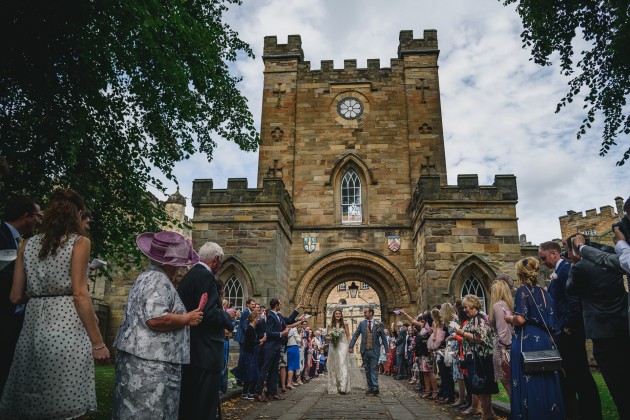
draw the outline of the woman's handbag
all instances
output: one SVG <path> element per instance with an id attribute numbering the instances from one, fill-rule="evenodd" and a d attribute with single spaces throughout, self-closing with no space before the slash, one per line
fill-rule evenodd
<path id="1" fill-rule="evenodd" d="M 500 349 L 500 363 L 501 369 L 505 376 L 507 380 L 508 381 L 509 381 L 511 376 L 510 369 L 510 348 L 508 347 L 501 346 Z"/>
<path id="2" fill-rule="evenodd" d="M 562 366 L 562 359 L 558 351 L 555 343 L 542 314 L 529 288 L 526 288 L 530 294 L 538 311 L 553 344 L 555 348 L 547 350 L 542 350 L 523 352 L 522 347 L 524 331 L 521 331 L 521 350 L 523 365 L 523 369 L 524 373 L 529 373 L 552 372 L 560 370 Z M 546 303 L 543 291 L 543 299 L 546 307 Z"/>

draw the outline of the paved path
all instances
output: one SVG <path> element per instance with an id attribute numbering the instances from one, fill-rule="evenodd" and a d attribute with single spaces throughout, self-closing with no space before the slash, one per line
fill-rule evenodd
<path id="1" fill-rule="evenodd" d="M 287 400 L 262 403 L 237 400 L 229 402 L 224 411 L 225 417 L 229 419 L 237 418 L 242 419 L 278 419 L 283 420 L 312 419 L 393 419 L 399 420 L 416 419 L 445 419 L 462 418 L 458 410 L 447 408 L 439 404 L 421 399 L 405 381 L 394 381 L 391 377 L 379 375 L 380 396 L 366 396 L 364 391 L 353 388 L 351 392 L 345 396 L 339 395 L 328 395 L 326 391 L 326 376 L 321 376 L 312 380 L 308 383 L 284 394 Z"/>

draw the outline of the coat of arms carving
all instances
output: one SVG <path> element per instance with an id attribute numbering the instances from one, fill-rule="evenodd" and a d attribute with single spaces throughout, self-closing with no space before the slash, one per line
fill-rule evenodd
<path id="1" fill-rule="evenodd" d="M 310 253 L 314 251 L 316 249 L 317 239 L 316 237 L 305 237 L 303 238 L 304 242 L 304 248 L 306 252 Z"/>
<path id="2" fill-rule="evenodd" d="M 397 252 L 400 248 L 401 244 L 400 236 L 389 236 L 387 237 L 388 243 L 388 249 L 393 252 Z"/>

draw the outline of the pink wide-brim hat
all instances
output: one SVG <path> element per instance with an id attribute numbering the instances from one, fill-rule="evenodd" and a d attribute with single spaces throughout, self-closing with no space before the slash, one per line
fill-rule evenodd
<path id="1" fill-rule="evenodd" d="M 143 233 L 137 237 L 136 242 L 139 249 L 150 259 L 165 265 L 178 266 L 190 266 L 198 263 L 200 259 L 198 254 L 194 250 L 192 246 L 192 242 L 176 232 L 168 231 L 153 233 Z"/>

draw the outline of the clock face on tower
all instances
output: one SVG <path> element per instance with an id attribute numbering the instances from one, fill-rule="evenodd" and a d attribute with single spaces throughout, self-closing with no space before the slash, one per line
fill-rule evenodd
<path id="1" fill-rule="evenodd" d="M 338 102 L 337 109 L 339 115 L 343 118 L 347 120 L 353 120 L 359 118 L 363 113 L 363 103 L 359 100 L 355 98 L 351 97 L 347 97 Z"/>

